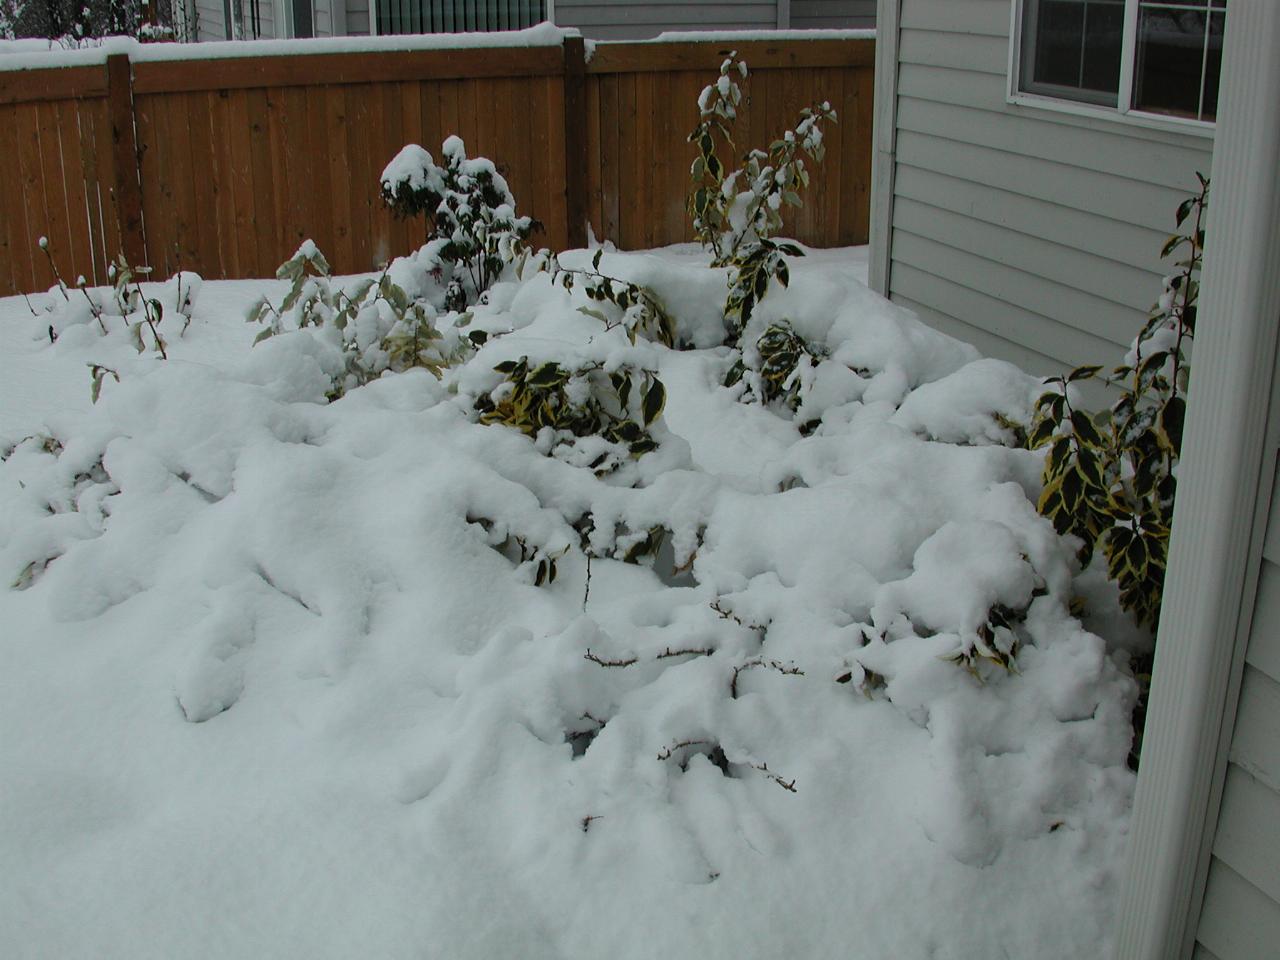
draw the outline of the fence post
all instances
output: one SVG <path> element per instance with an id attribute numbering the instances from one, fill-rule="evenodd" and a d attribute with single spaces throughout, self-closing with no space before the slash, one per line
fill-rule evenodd
<path id="1" fill-rule="evenodd" d="M 131 65 L 127 54 L 113 54 L 106 57 L 108 114 L 111 128 L 113 177 L 112 196 L 122 253 L 132 266 L 144 265 L 147 261 L 143 219 L 139 156 L 137 151 Z"/>
<path id="2" fill-rule="evenodd" d="M 565 192 L 567 239 L 569 248 L 584 248 L 587 244 L 588 199 L 587 182 L 588 147 L 587 141 L 585 44 L 581 36 L 564 39 L 564 81 Z"/>

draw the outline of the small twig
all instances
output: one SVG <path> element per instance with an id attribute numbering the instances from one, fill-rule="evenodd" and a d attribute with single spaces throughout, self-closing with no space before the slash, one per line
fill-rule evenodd
<path id="1" fill-rule="evenodd" d="M 668 647 L 660 653 L 656 655 L 655 660 L 684 656 L 711 656 L 715 651 L 709 648 L 690 648 L 674 649 Z"/>
<path id="2" fill-rule="evenodd" d="M 95 318 L 99 324 L 103 334 L 107 334 L 107 329 L 103 320 L 103 313 L 102 309 L 89 295 L 84 283 L 84 279 L 82 276 L 77 286 L 84 296 L 90 307 L 91 313 Z"/>
<path id="3" fill-rule="evenodd" d="M 55 262 L 49 249 L 49 242 L 46 236 L 41 236 L 37 242 L 38 246 L 45 254 L 60 291 L 67 302 L 71 302 L 67 290 L 67 286 L 62 278 Z"/>
<path id="4" fill-rule="evenodd" d="M 586 815 L 581 821 L 581 828 L 584 833 L 588 832 L 591 823 L 597 820 L 602 819 L 603 815 Z"/>
<path id="5" fill-rule="evenodd" d="M 583 601 L 582 606 L 584 613 L 586 610 L 589 598 L 591 582 L 591 566 L 592 556 L 589 552 L 585 554 L 586 558 L 586 577 Z"/>
<path id="6" fill-rule="evenodd" d="M 37 312 L 32 305 L 28 295 L 24 291 L 23 296 L 27 306 L 33 317 L 39 317 Z"/>
<path id="7" fill-rule="evenodd" d="M 695 739 L 676 742 L 667 747 L 656 756 L 659 761 L 664 761 L 670 759 L 674 754 L 678 750 L 694 746 L 706 746 L 711 744 L 711 741 L 703 739 Z"/>
<path id="8" fill-rule="evenodd" d="M 584 658 L 600 666 L 607 667 L 627 667 L 638 662 L 638 658 L 634 657 L 624 660 L 606 660 L 598 657 L 589 648 L 584 655 Z"/>
<path id="9" fill-rule="evenodd" d="M 752 763 L 751 766 L 789 792 L 796 794 L 795 779 L 786 780 L 780 775 L 768 769 L 767 763 Z"/>
<path id="10" fill-rule="evenodd" d="M 804 672 L 797 667 L 785 665 L 778 661 L 755 658 L 744 663 L 734 668 L 730 686 L 731 699 L 737 699 L 738 693 L 738 678 L 740 673 L 755 667 L 767 667 L 785 675 L 798 676 L 803 676 Z"/>

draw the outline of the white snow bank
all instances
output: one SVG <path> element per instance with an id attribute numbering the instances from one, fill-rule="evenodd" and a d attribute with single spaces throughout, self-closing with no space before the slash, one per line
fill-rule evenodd
<path id="1" fill-rule="evenodd" d="M 1105 956 L 1134 778 L 1125 767 L 1133 686 L 1107 647 L 1066 612 L 1074 591 L 1072 551 L 1033 510 L 1040 455 L 995 444 L 991 413 L 1015 415 L 1036 381 L 925 327 L 857 282 L 858 256 L 834 253 L 792 263 L 792 288 L 765 297 L 758 323 L 784 317 L 861 371 L 815 403 L 811 436 L 788 411 L 740 402 L 720 383 L 732 358 L 713 341 L 725 280 L 689 249 L 603 256 L 602 270 L 651 282 L 699 349 L 675 351 L 612 331 L 575 309 L 588 301 L 539 277 L 498 285 L 470 323 L 491 337 L 471 360 L 439 381 L 420 369 L 385 377 L 325 404 L 327 343 L 309 332 L 283 333 L 251 349 L 243 308 L 281 283 L 204 283 L 185 336 L 168 327 L 171 360 L 137 354 L 119 323 L 66 325 L 56 344 L 20 298 L 0 301 L 0 637 L 0 859 L 5 864 L 0 919 L 12 956 L 719 958 L 792 956 L 879 959 Z M 658 450 L 601 479 L 513 430 L 476 423 L 472 399 L 497 383 L 494 364 L 520 356 L 652 367 L 668 388 Z M 974 648 L 994 604 L 1022 611 L 1012 671 L 977 661 L 979 679 L 950 659 Z M 654 567 L 608 559 L 608 547 L 659 524 L 671 532 Z M 563 555 L 555 582 L 541 588 L 511 547 L 514 536 Z M 91 407 L 85 362 L 118 369 Z"/>

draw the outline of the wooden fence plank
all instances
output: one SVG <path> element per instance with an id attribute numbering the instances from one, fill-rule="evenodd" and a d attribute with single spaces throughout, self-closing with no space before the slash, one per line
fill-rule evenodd
<path id="1" fill-rule="evenodd" d="M 219 273 L 213 275 L 223 278 L 243 276 L 235 227 L 235 194 L 232 169 L 233 164 L 230 140 L 230 121 L 229 96 L 226 91 L 212 91 L 205 94 L 209 113 L 211 144 L 209 173 L 213 200 L 212 210 L 217 225 Z M 199 269 L 208 270 L 208 265 L 200 264 Z"/>
<path id="2" fill-rule="evenodd" d="M 113 203 L 122 252 L 130 264 L 138 265 L 147 262 L 139 152 L 135 132 L 135 108 L 130 65 L 127 55 L 109 55 L 106 62 L 107 98 L 111 131 L 113 179 Z"/>
<path id="3" fill-rule="evenodd" d="M 107 96 L 108 84 L 106 73 L 102 65 L 74 67 L 58 67 L 42 69 L 0 71 L 0 105 L 77 98 L 81 99 L 102 98 Z"/>
<path id="4" fill-rule="evenodd" d="M 274 214 L 275 194 L 286 186 L 279 183 L 271 167 L 269 127 L 270 119 L 268 111 L 266 89 L 255 88 L 244 91 L 249 123 L 249 141 L 255 202 L 253 224 L 257 242 L 256 270 L 258 276 L 271 276 L 279 265 L 292 251 L 281 250 L 275 235 Z"/>
<path id="5" fill-rule="evenodd" d="M 603 237 L 602 218 L 602 208 L 601 151 L 600 82 L 598 77 L 587 77 L 584 84 L 586 108 L 585 118 L 587 206 L 587 217 L 590 228 L 597 238 Z"/>
<path id="6" fill-rule="evenodd" d="M 28 291 L 34 288 L 34 270 L 30 251 L 34 242 L 27 226 L 23 190 L 0 190 L 0 293 L 10 291 Z M 0 156 L 8 157 L 10 177 L 17 176 L 21 185 L 20 148 L 12 110 L 8 109 L 0 125 Z"/>
<path id="7" fill-rule="evenodd" d="M 589 179 L 587 174 L 586 83 L 584 41 L 579 37 L 566 38 L 564 46 L 563 98 L 564 106 L 563 115 L 565 154 L 565 202 L 568 246 L 577 248 L 587 245 L 586 226 L 589 215 Z"/>
<path id="8" fill-rule="evenodd" d="M 274 271 L 265 274 L 259 270 L 258 244 L 252 221 L 255 201 L 247 94 L 239 90 L 230 92 L 227 101 L 227 124 L 234 215 L 234 239 L 241 276 L 274 276 Z"/>
<path id="9" fill-rule="evenodd" d="M 601 238 L 618 243 L 621 237 L 620 226 L 621 215 L 620 194 L 621 172 L 621 119 L 619 111 L 619 90 L 621 79 L 619 75 L 605 75 L 600 78 L 602 155 L 601 178 L 603 193 L 602 231 Z"/>
<path id="10" fill-rule="evenodd" d="M 81 263 L 80 268 L 94 285 L 107 283 L 106 269 L 108 254 L 105 233 L 97 158 L 95 107 L 100 106 L 100 101 L 85 101 L 75 104 L 75 120 L 79 173 L 83 190 L 86 224 L 89 248 L 89 261 L 87 271 Z"/>
<path id="11" fill-rule="evenodd" d="M 494 48 L 357 53 L 307 54 L 163 62 L 141 62 L 135 65 L 135 88 L 138 93 L 180 92 L 198 90 L 381 83 L 405 80 L 451 80 L 480 77 L 558 75 L 562 69 L 562 53 L 558 47 Z"/>

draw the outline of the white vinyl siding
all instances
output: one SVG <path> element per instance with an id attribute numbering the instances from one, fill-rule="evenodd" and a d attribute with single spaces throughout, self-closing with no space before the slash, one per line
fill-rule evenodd
<path id="1" fill-rule="evenodd" d="M 641 0 L 556 0 L 554 9 L 557 26 L 578 28 L 588 38 L 606 40 L 628 40 L 652 38 L 665 31 L 716 29 L 774 29 L 777 24 L 776 0 L 750 0 L 738 3 L 645 2 Z"/>
<path id="2" fill-rule="evenodd" d="M 192 8 L 195 12 L 196 20 L 197 39 L 201 41 L 227 40 L 225 13 L 221 0 L 194 0 Z"/>
<path id="3" fill-rule="evenodd" d="M 328 37 L 334 35 L 332 7 L 331 0 L 313 0 L 313 36 L 318 37 Z"/>
<path id="4" fill-rule="evenodd" d="M 841 29 L 874 27 L 876 18 L 876 0 L 790 0 L 790 29 Z"/>
<path id="5" fill-rule="evenodd" d="M 1157 255 L 1164 239 L 1173 229 L 1176 204 L 1196 189 L 1195 172 L 1209 173 L 1212 143 L 1210 138 L 1140 128 L 1122 122 L 1063 115 L 1007 103 L 1010 9 L 1008 0 L 903 0 L 900 4 L 895 143 L 887 293 L 947 332 L 976 344 L 983 352 L 1025 365 L 1034 373 L 1053 374 L 1078 363 L 1116 363 L 1159 293 L 1164 268 Z"/>
<path id="6" fill-rule="evenodd" d="M 370 0 L 347 0 L 346 7 L 346 34 L 354 36 L 366 36 L 370 34 Z"/>
<path id="7" fill-rule="evenodd" d="M 1238 701 L 1204 897 L 1196 940 L 1222 960 L 1274 960 L 1280 953 L 1280 485 L 1273 491 Z"/>

